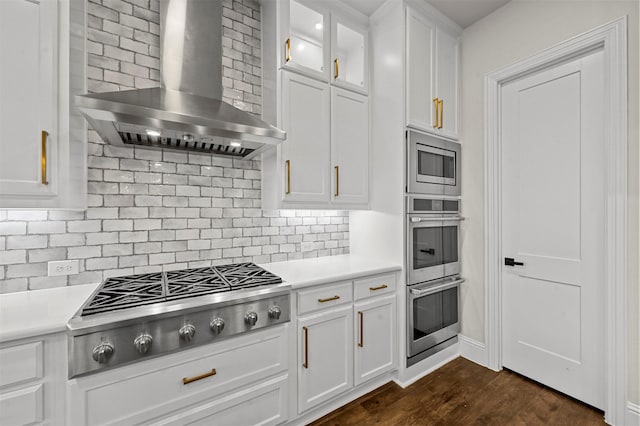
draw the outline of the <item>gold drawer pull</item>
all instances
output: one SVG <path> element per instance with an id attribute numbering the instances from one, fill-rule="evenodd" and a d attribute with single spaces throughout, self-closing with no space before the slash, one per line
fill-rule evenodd
<path id="1" fill-rule="evenodd" d="M 358 344 L 359 347 L 363 347 L 363 313 L 362 311 L 358 311 L 359 318 L 360 322 L 360 340 Z"/>
<path id="2" fill-rule="evenodd" d="M 291 59 L 291 40 L 290 38 L 286 40 L 285 45 L 285 63 L 288 63 Z"/>
<path id="3" fill-rule="evenodd" d="M 339 75 L 339 60 L 337 57 L 334 61 L 335 66 L 334 69 L 334 78 L 337 79 L 338 79 Z"/>
<path id="4" fill-rule="evenodd" d="M 304 338 L 304 359 L 303 366 L 304 368 L 308 368 L 308 328 L 305 326 L 303 326 Z"/>
<path id="5" fill-rule="evenodd" d="M 44 186 L 49 184 L 47 177 L 47 142 L 49 134 L 47 131 L 43 130 L 41 133 L 41 182 Z"/>
<path id="6" fill-rule="evenodd" d="M 286 170 L 287 175 L 286 190 L 285 194 L 290 194 L 291 192 L 291 164 L 290 160 L 286 160 Z"/>
<path id="7" fill-rule="evenodd" d="M 335 171 L 336 183 L 335 192 L 334 196 L 339 196 L 339 166 L 335 166 Z"/>
<path id="8" fill-rule="evenodd" d="M 435 122 L 433 125 L 434 128 L 439 128 L 439 104 L 440 106 L 439 100 L 438 98 L 434 98 L 433 101 L 435 105 Z"/>
<path id="9" fill-rule="evenodd" d="M 336 295 L 330 298 L 322 299 L 318 299 L 318 302 L 323 303 L 340 299 L 340 296 L 338 295 Z"/>
<path id="10" fill-rule="evenodd" d="M 443 128 L 444 116 L 444 102 L 443 100 L 439 100 L 440 110 L 440 117 L 438 129 L 442 129 Z"/>
<path id="11" fill-rule="evenodd" d="M 210 372 L 197 376 L 189 378 L 183 378 L 183 384 L 186 385 L 199 380 L 216 375 L 217 373 L 215 368 L 210 371 Z"/>
<path id="12" fill-rule="evenodd" d="M 374 291 L 381 290 L 389 287 L 385 284 L 382 285 L 377 287 L 369 287 L 370 291 Z"/>

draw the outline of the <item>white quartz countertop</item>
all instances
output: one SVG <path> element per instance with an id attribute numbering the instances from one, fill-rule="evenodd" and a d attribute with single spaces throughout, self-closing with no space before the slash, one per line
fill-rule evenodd
<path id="1" fill-rule="evenodd" d="M 0 342 L 3 342 L 62 331 L 66 330 L 67 321 L 75 314 L 97 287 L 98 284 L 83 285 L 10 293 L 0 295 Z"/>
<path id="2" fill-rule="evenodd" d="M 401 270 L 401 265 L 390 261 L 356 256 L 347 254 L 343 255 L 279 262 L 258 265 L 282 278 L 287 283 L 291 284 L 293 289 L 345 280 L 348 280 L 365 276 L 397 271 Z"/>

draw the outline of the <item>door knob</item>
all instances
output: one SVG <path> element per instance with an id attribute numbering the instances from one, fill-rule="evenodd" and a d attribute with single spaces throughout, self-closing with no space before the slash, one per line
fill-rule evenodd
<path id="1" fill-rule="evenodd" d="M 507 266 L 522 266 L 525 264 L 522 262 L 518 262 L 511 258 L 506 257 L 504 260 L 504 264 Z"/>

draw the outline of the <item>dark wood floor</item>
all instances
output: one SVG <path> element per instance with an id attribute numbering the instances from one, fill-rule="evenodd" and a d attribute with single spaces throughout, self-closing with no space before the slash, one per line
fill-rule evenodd
<path id="1" fill-rule="evenodd" d="M 496 373 L 463 358 L 458 358 L 404 389 L 391 382 L 314 422 L 313 426 L 344 425 L 531 425 L 604 425 L 603 413 L 542 385 L 506 370 Z"/>

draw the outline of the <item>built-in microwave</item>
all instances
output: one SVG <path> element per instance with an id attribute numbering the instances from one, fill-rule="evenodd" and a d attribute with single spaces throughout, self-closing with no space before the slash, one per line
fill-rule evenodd
<path id="1" fill-rule="evenodd" d="M 407 193 L 453 196 L 461 195 L 460 169 L 461 163 L 461 149 L 459 143 L 438 138 L 412 130 L 407 132 L 407 141 L 408 145 L 407 154 Z"/>

